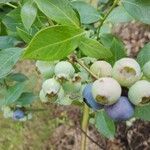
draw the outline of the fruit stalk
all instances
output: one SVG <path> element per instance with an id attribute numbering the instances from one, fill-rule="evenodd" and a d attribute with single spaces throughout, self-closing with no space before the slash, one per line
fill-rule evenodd
<path id="1" fill-rule="evenodd" d="M 14 5 L 8 2 L 8 3 L 5 4 L 15 9 L 18 7 Z"/>
<path id="2" fill-rule="evenodd" d="M 76 59 L 76 62 L 81 66 L 89 73 L 91 74 L 91 77 L 92 75 L 95 79 L 99 79 L 98 78 L 94 73 L 90 71 L 90 69 L 85 66 L 80 60 Z"/>
<path id="3" fill-rule="evenodd" d="M 87 133 L 89 120 L 89 110 L 90 110 L 88 106 L 85 104 L 84 105 L 83 116 L 82 125 L 82 129 L 84 132 L 83 134 L 82 132 L 81 139 L 81 150 L 86 150 L 87 148 L 86 149 L 87 145 L 87 138 L 85 133 Z"/>
<path id="4" fill-rule="evenodd" d="M 97 35 L 97 39 L 99 39 L 99 36 L 100 30 L 103 24 L 108 16 L 116 6 L 118 4 L 119 0 L 114 0 L 113 4 L 105 15 L 100 21 L 100 24 L 98 28 Z"/>

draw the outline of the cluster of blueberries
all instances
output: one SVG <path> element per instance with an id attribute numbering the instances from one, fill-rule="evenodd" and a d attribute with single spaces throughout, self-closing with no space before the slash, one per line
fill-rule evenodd
<path id="1" fill-rule="evenodd" d="M 104 108 L 108 115 L 109 116 L 114 120 L 116 121 L 120 121 L 127 120 L 133 116 L 134 114 L 134 107 L 129 101 L 127 97 L 123 96 L 122 96 L 118 99 L 117 103 L 114 104 L 109 106 L 105 105 L 103 105 L 99 103 L 93 98 L 92 91 L 92 82 L 91 84 L 87 84 L 83 91 L 83 95 L 84 101 L 87 105 L 95 111 L 99 110 Z"/>
<path id="2" fill-rule="evenodd" d="M 85 71 L 85 68 L 80 66 L 76 63 L 73 65 L 67 61 L 63 61 L 47 62 L 37 61 L 36 65 L 39 71 L 42 75 L 44 79 L 40 93 L 40 98 L 42 102 L 57 102 L 60 104 L 71 104 L 74 99 L 78 99 L 79 100 L 84 98 L 85 103 L 94 110 L 98 110 L 103 108 L 112 119 L 117 121 L 126 120 L 130 119 L 134 114 L 134 106 L 140 106 L 148 104 L 150 101 L 150 60 L 141 68 L 137 61 L 131 58 L 123 58 L 115 62 L 113 68 L 108 62 L 104 61 L 100 61 L 90 58 L 83 60 L 84 65 L 90 69 Z M 124 96 L 124 92 L 123 88 L 127 90 L 127 92 Z M 95 76 L 90 76 L 90 73 Z M 80 97 L 75 97 L 78 95 Z"/>
<path id="3" fill-rule="evenodd" d="M 107 62 L 101 61 L 97 61 L 91 66 L 90 70 L 94 73 L 99 77 L 97 80 L 92 83 L 86 85 L 83 91 L 83 95 L 84 101 L 89 107 L 96 111 L 97 110 L 104 109 L 110 118 L 111 118 L 116 121 L 122 121 L 130 119 L 134 114 L 134 107 L 137 106 L 142 106 L 148 104 L 150 101 L 150 81 L 149 83 L 150 77 L 150 61 L 145 64 L 142 72 L 139 65 L 134 59 L 128 58 L 124 58 L 122 59 L 121 59 L 115 63 L 113 69 Z"/>
<path id="4" fill-rule="evenodd" d="M 11 118 L 16 121 L 21 121 L 22 122 L 23 121 L 30 120 L 32 117 L 31 113 L 27 113 L 24 109 L 25 108 L 17 107 L 15 109 L 7 106 L 3 106 L 2 109 L 4 118 Z"/>

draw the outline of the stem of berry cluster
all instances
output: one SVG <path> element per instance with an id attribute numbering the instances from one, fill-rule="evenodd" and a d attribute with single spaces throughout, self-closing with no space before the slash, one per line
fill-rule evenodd
<path id="1" fill-rule="evenodd" d="M 86 133 L 87 133 L 89 120 L 89 113 L 90 109 L 85 103 L 84 105 L 83 115 L 82 126 L 82 130 Z M 97 39 L 99 39 L 99 36 L 100 30 L 103 24 L 108 16 L 116 6 L 118 4 L 119 0 L 114 0 L 113 4 L 109 10 L 103 18 L 103 19 L 100 20 L 100 24 L 98 28 L 97 35 Z M 87 139 L 86 134 L 82 133 L 81 140 L 81 150 L 86 150 L 87 148 Z M 98 77 L 89 70 L 90 69 L 85 66 L 83 62 L 77 59 L 76 58 L 76 62 L 81 66 L 88 72 L 96 79 L 98 79 Z"/>
<path id="2" fill-rule="evenodd" d="M 15 9 L 18 7 L 14 5 L 8 2 L 8 3 L 5 4 Z"/>
<path id="3" fill-rule="evenodd" d="M 89 107 L 85 104 L 84 105 L 83 116 L 82 125 L 82 129 L 84 132 L 83 134 L 82 132 L 81 139 L 81 150 L 86 150 L 87 148 L 87 137 L 85 133 L 87 133 L 88 129 L 89 115 L 89 111 L 90 111 Z"/>
<path id="4" fill-rule="evenodd" d="M 100 30 L 108 16 L 116 6 L 120 0 L 114 0 L 113 4 L 105 15 L 101 20 L 100 18 L 100 24 L 97 31 L 97 39 L 99 39 Z"/>
<path id="5" fill-rule="evenodd" d="M 90 75 L 96 79 L 98 79 L 98 78 L 93 72 L 92 73 L 88 67 L 86 67 L 86 66 L 83 62 L 77 59 L 76 62 L 82 67 L 90 74 L 92 74 Z"/>

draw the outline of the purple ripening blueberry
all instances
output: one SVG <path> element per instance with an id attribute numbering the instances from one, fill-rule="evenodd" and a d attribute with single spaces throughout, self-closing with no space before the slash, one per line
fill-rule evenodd
<path id="1" fill-rule="evenodd" d="M 109 117 L 116 121 L 123 121 L 127 120 L 133 116 L 134 114 L 134 108 L 133 106 L 129 101 L 127 97 L 121 96 L 117 102 L 118 103 L 112 104 L 114 105 L 107 106 L 105 107 L 105 111 L 106 111 Z"/>

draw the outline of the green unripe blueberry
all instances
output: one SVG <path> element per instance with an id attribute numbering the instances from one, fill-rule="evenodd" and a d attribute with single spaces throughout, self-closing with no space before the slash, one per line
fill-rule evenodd
<path id="1" fill-rule="evenodd" d="M 41 102 L 45 103 L 48 102 L 48 98 L 44 92 L 43 89 L 42 89 L 39 94 L 39 99 L 40 97 Z"/>
<path id="2" fill-rule="evenodd" d="M 13 116 L 13 112 L 10 107 L 6 106 L 3 106 L 2 109 L 4 118 L 9 118 Z"/>
<path id="3" fill-rule="evenodd" d="M 92 89 L 92 93 L 95 100 L 101 104 L 104 105 L 111 105 L 117 102 L 119 98 L 121 95 L 121 87 L 118 82 L 114 79 L 109 77 L 104 77 L 106 78 L 101 78 L 97 80 L 93 83 Z"/>
<path id="4" fill-rule="evenodd" d="M 100 78 L 101 77 L 111 77 L 112 73 L 112 68 L 110 64 L 108 62 L 104 61 L 98 61 L 94 62 L 91 66 L 90 69 L 96 76 Z"/>
<path id="5" fill-rule="evenodd" d="M 119 60 L 114 64 L 114 65 L 112 73 L 113 78 L 117 80 L 122 86 L 127 87 L 128 87 L 132 85 L 142 77 L 142 75 L 141 70 L 139 65 L 134 59 L 130 58 L 123 58 Z"/>
<path id="6" fill-rule="evenodd" d="M 43 82 L 42 88 L 44 93 L 49 96 L 49 97 L 54 96 L 58 93 L 61 87 L 60 83 L 56 80 L 53 78 L 46 80 Z"/>
<path id="7" fill-rule="evenodd" d="M 130 101 L 135 105 L 142 105 L 146 104 L 150 102 L 150 82 L 149 82 L 145 80 L 142 80 L 135 83 L 135 84 L 130 87 L 128 95 Z"/>
<path id="8" fill-rule="evenodd" d="M 62 79 L 68 79 L 72 78 L 75 72 L 75 70 L 72 65 L 72 64 L 66 61 L 62 61 L 58 63 L 57 63 L 55 67 L 55 74 L 57 78 Z"/>
<path id="9" fill-rule="evenodd" d="M 41 61 L 37 61 L 36 64 L 36 66 L 38 70 L 43 76 L 45 78 L 49 78 L 53 76 L 54 74 L 55 62 L 51 62 Z"/>
<path id="10" fill-rule="evenodd" d="M 144 65 L 143 70 L 144 76 L 148 78 L 149 80 L 150 78 L 150 61 L 149 61 Z"/>

